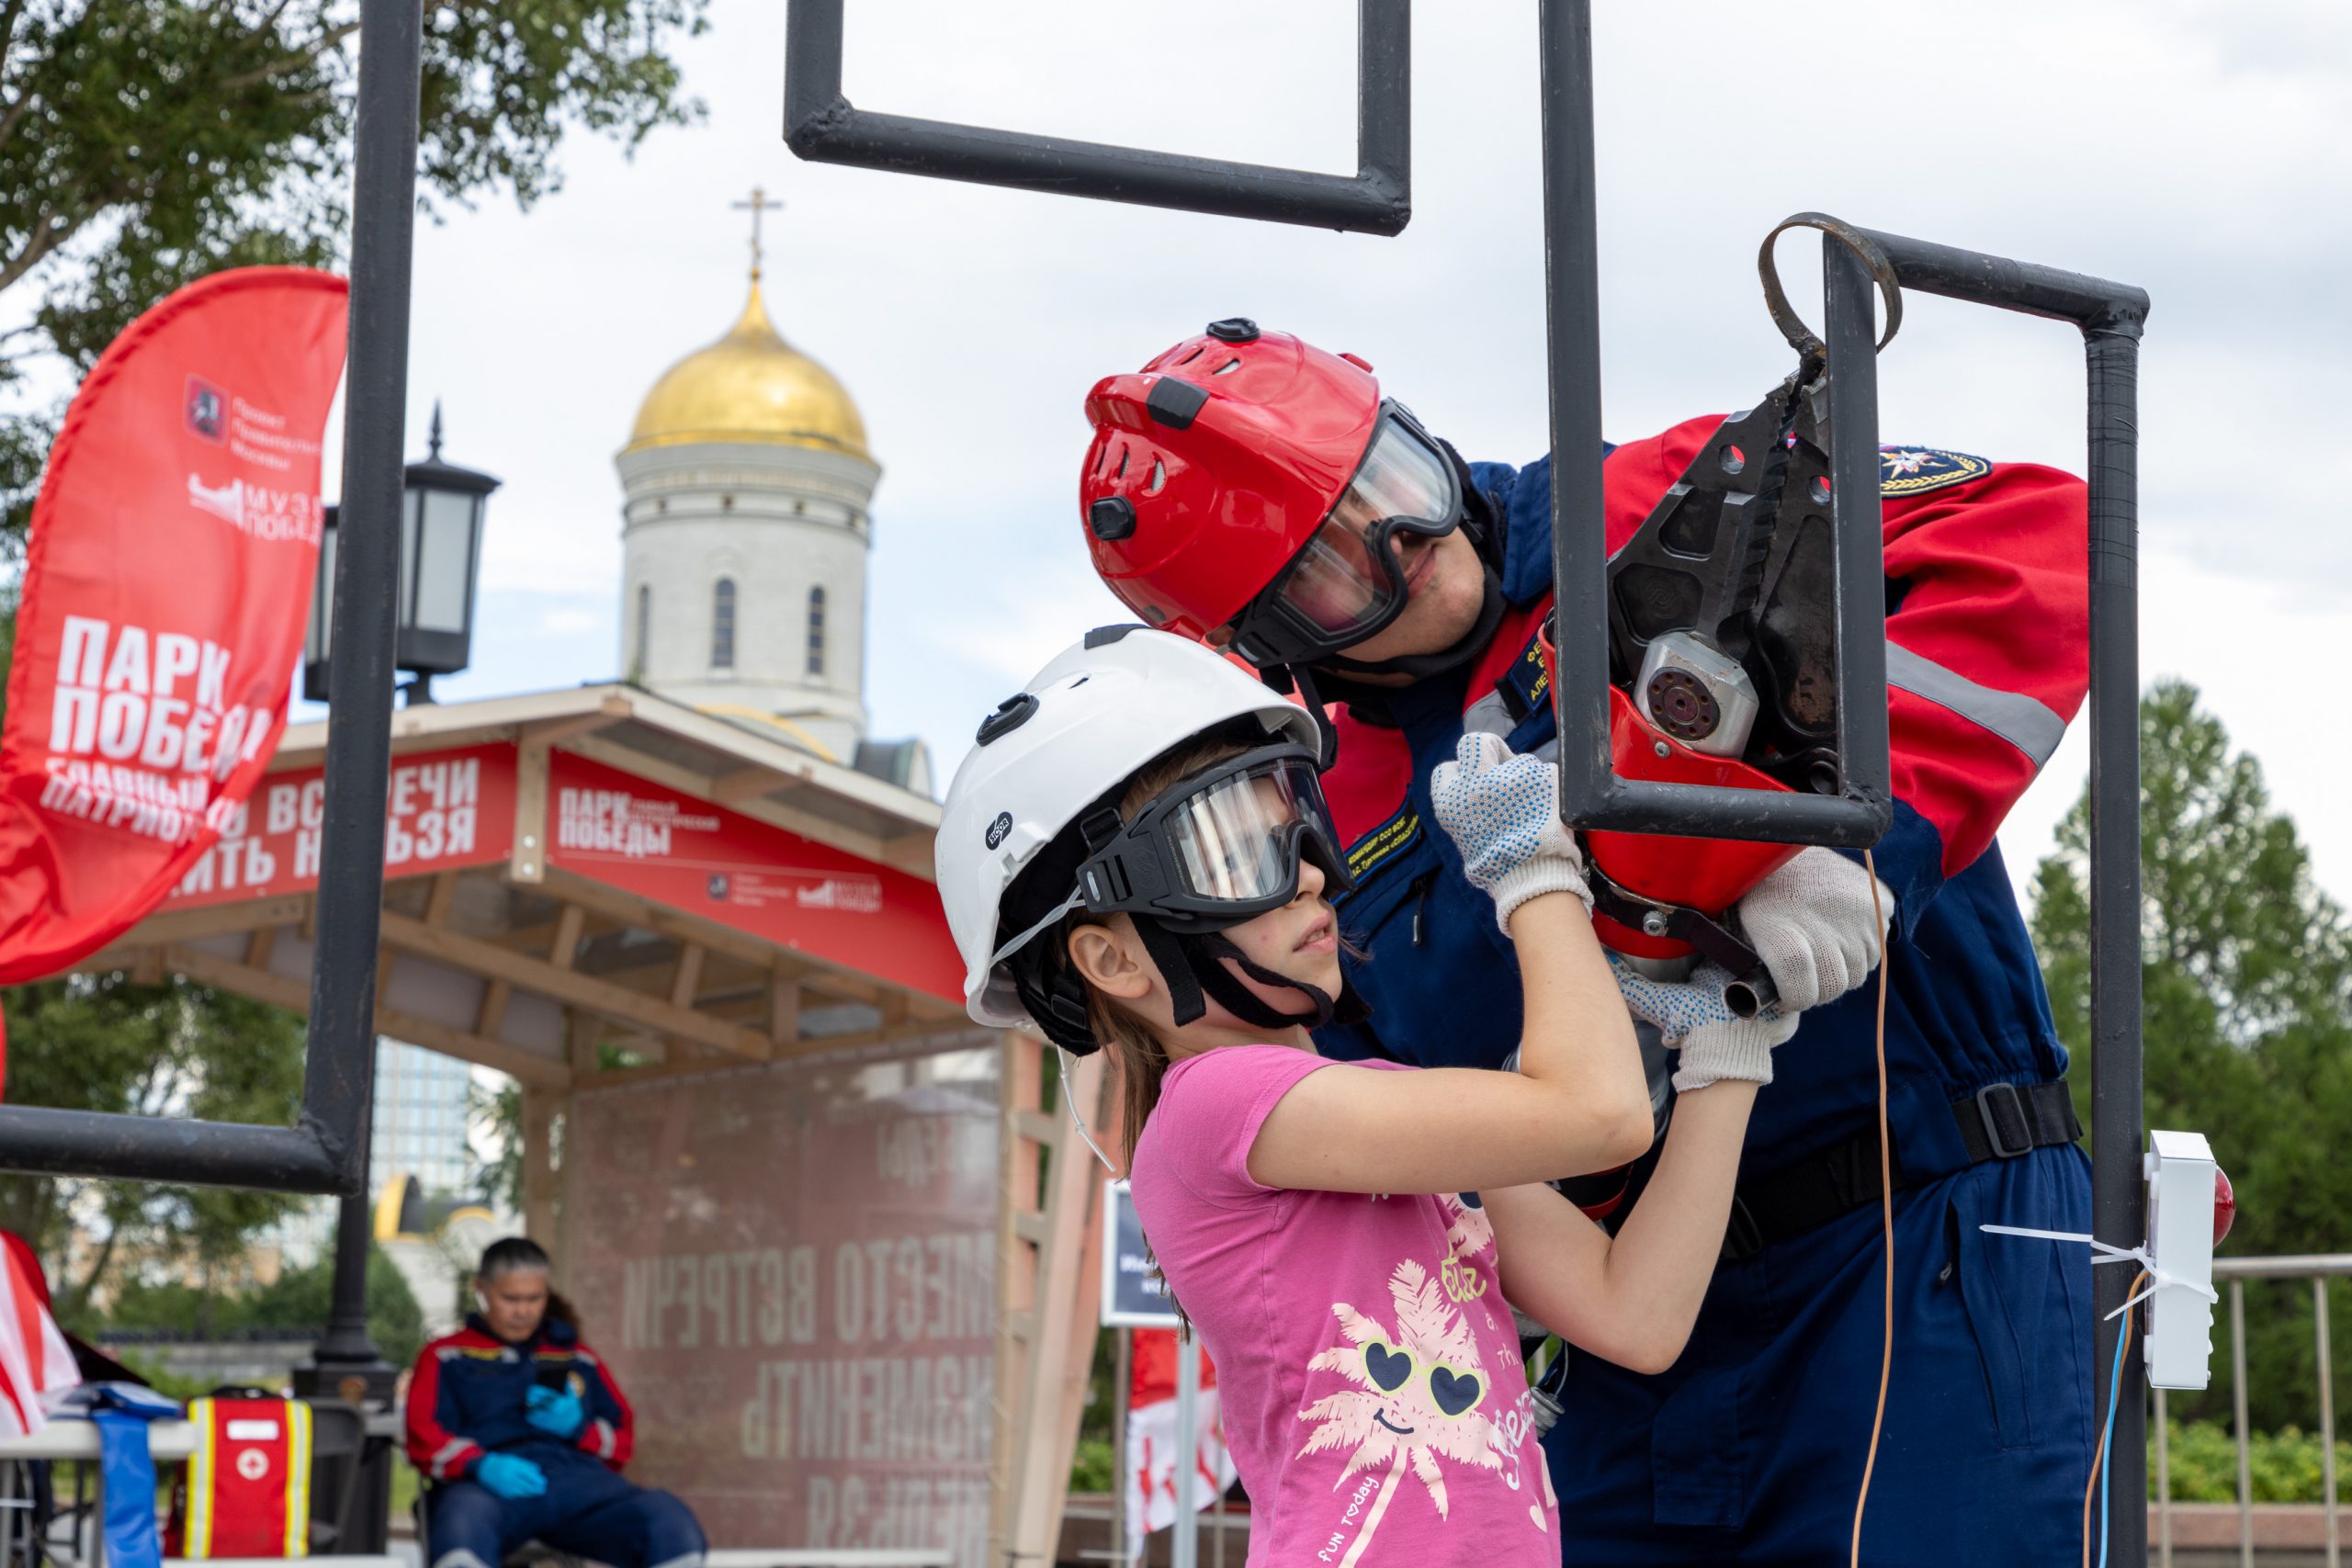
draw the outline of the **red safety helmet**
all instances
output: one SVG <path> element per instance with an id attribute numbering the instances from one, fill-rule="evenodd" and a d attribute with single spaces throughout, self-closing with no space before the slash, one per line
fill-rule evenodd
<path id="1" fill-rule="evenodd" d="M 1137 373 L 1108 377 L 1094 386 L 1084 407 L 1094 428 L 1080 491 L 1093 562 L 1103 581 L 1146 622 L 1195 638 L 1235 624 L 1235 649 L 1261 668 L 1307 661 L 1373 636 L 1402 610 L 1407 590 L 1388 540 L 1396 529 L 1439 536 L 1463 520 L 1462 487 L 1451 457 L 1397 404 L 1384 401 L 1369 365 L 1231 317 L 1164 352 Z"/>

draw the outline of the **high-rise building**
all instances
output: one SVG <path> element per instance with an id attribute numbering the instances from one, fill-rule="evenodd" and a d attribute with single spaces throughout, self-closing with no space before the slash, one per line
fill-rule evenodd
<path id="1" fill-rule="evenodd" d="M 409 1175 L 429 1194 L 451 1196 L 473 1192 L 469 1133 L 472 1067 L 464 1061 L 390 1039 L 379 1039 L 371 1132 L 368 1192 L 371 1201 L 395 1176 Z M 278 1236 L 288 1264 L 308 1264 L 333 1245 L 337 1202 L 321 1198 L 288 1218 Z"/>

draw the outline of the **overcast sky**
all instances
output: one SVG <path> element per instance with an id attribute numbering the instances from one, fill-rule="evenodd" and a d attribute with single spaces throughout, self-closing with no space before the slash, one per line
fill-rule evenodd
<path id="1" fill-rule="evenodd" d="M 723 333 L 742 302 L 747 219 L 729 208 L 758 183 L 787 204 L 769 224 L 768 303 L 782 330 L 852 389 L 885 471 L 875 506 L 868 697 L 877 735 L 922 734 L 950 771 L 978 716 L 1082 627 L 1119 615 L 1087 570 L 1074 503 L 1084 389 L 1218 316 L 1240 312 L 1374 361 L 1385 385 L 1470 456 L 1522 461 L 1543 451 L 1546 421 L 1533 6 L 1487 0 L 1416 8 L 1412 224 L 1400 239 L 1331 234 L 800 164 L 781 141 L 782 5 L 717 0 L 709 33 L 683 49 L 688 86 L 710 106 L 706 125 L 657 134 L 631 158 L 583 136 L 566 148 L 567 187 L 527 215 L 498 202 L 418 230 L 410 446 L 436 395 L 447 400 L 449 457 L 495 473 L 476 670 L 445 687 L 451 697 L 542 688 L 615 674 L 620 491 L 611 465 L 644 392 L 668 363 Z M 1754 401 L 1790 363 L 1759 303 L 1752 257 L 1770 225 L 1797 209 L 2141 284 L 2154 298 L 2141 385 L 2144 673 L 2186 675 L 2263 763 L 2338 897 L 2352 896 L 2344 638 L 2352 629 L 2352 538 L 2339 475 L 2352 384 L 2352 7 L 2317 0 L 1782 6 L 1683 2 L 1600 6 L 1596 37 L 1606 429 L 1618 441 Z M 1354 165 L 1353 0 L 852 1 L 844 87 L 861 107 L 1343 172 Z M 1886 438 L 2080 468 L 2084 446 L 2080 340 L 2067 328 L 1915 297 L 1880 372 Z M 2022 877 L 2084 777 L 2081 724 L 2003 836 Z M 1816 277 L 1809 244 L 1788 242 L 1783 270 L 1797 284 Z"/>

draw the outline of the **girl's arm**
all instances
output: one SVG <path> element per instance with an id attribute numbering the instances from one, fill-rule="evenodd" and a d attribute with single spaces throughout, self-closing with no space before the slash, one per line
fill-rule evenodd
<path id="1" fill-rule="evenodd" d="M 1679 1097 L 1657 1168 L 1638 1203 L 1613 1239 L 1561 1195 L 1542 1184 L 1481 1191 L 1495 1229 L 1504 1296 L 1516 1307 L 1582 1349 L 1636 1372 L 1661 1373 L 1675 1362 L 1685 1344 L 1717 1263 L 1745 1135 L 1758 1084 L 1728 1077 Z"/>
<path id="2" fill-rule="evenodd" d="M 1269 1187 L 1356 1192 L 1446 1192 L 1533 1182 L 1623 1165 L 1647 1149 L 1654 1133 L 1653 1111 L 1630 1016 L 1580 901 L 1565 892 L 1530 898 L 1510 918 L 1526 998 L 1520 1072 L 1448 1068 L 1399 1072 L 1337 1064 L 1309 1075 L 1287 1091 L 1262 1122 L 1247 1160 L 1250 1178 Z"/>
<path id="3" fill-rule="evenodd" d="M 1654 1131 L 1652 1106 L 1626 1000 L 1592 930 L 1579 851 L 1557 818 L 1557 769 L 1536 756 L 1513 756 L 1498 738 L 1478 734 L 1463 737 L 1454 760 L 1433 773 L 1430 798 L 1439 821 L 1461 850 L 1466 877 L 1494 898 L 1498 917 L 1518 956 L 1524 1006 L 1519 1071 L 1438 1070 L 1405 1073 L 1339 1066 L 1314 1073 L 1290 1089 L 1263 1122 L 1248 1158 L 1250 1177 L 1271 1187 L 1378 1193 L 1475 1190 L 1540 1181 L 1623 1165 L 1648 1148 Z"/>

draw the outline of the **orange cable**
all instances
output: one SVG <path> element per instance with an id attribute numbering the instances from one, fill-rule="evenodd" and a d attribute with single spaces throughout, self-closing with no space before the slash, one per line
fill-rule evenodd
<path id="1" fill-rule="evenodd" d="M 1860 1568 L 1860 1543 L 1864 1514 L 1882 1431 L 1894 1352 L 1894 1254 L 1892 1210 L 1891 1148 L 1889 1139 L 1885 1025 L 1888 983 L 1884 915 L 1871 852 L 1865 850 L 1862 862 L 1871 878 L 1873 914 L 1877 920 L 1879 980 L 1876 1016 L 1877 1110 L 1885 1264 L 1883 1348 L 1876 1404 L 1861 1483 L 1856 1506 L 1849 1555 L 1849 1568 Z"/>
<path id="2" fill-rule="evenodd" d="M 2102 1420 L 2100 1435 L 2086 1483 L 2083 1509 L 2083 1568 L 2091 1568 L 2091 1518 L 2092 1504 L 2105 1461 L 2109 1437 L 2109 1426 Z M 2127 1348 L 2138 1314 L 2136 1308 L 2126 1312 L 2120 1331 Z M 2147 1271 L 2143 1269 L 2133 1280 L 2125 1292 L 2127 1300 L 2138 1293 L 2141 1284 L 2148 1279 Z M 2118 1360 L 2119 1368 L 2128 1360 L 2128 1348 Z"/>

